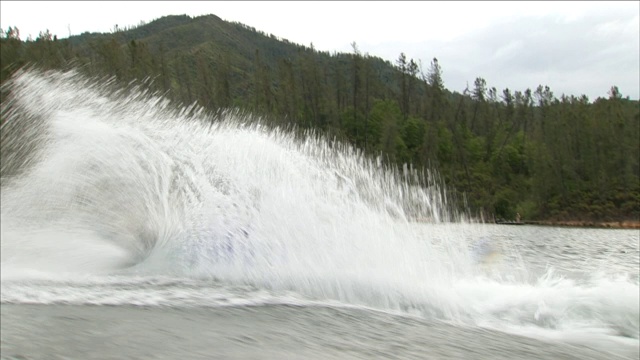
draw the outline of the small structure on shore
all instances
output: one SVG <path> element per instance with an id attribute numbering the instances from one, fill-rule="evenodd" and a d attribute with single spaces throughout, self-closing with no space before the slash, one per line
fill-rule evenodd
<path id="1" fill-rule="evenodd" d="M 496 219 L 495 222 L 496 224 L 511 225 L 524 225 L 525 223 L 521 221 L 521 217 L 519 213 L 516 213 L 515 220 Z"/>

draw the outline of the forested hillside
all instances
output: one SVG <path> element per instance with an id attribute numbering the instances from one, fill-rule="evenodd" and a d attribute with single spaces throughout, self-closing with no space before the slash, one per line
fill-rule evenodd
<path id="1" fill-rule="evenodd" d="M 638 101 L 625 98 L 612 83 L 608 98 L 589 99 L 578 94 L 556 96 L 549 87 L 541 85 L 534 89 L 495 89 L 483 78 L 469 79 L 473 87 L 455 92 L 447 90 L 442 78 L 443 66 L 435 58 L 425 65 L 400 53 L 394 64 L 359 50 L 355 42 L 351 53 L 326 53 L 267 34 L 242 24 L 226 22 L 213 15 L 199 17 L 169 16 L 130 29 L 119 29 L 107 34 L 84 34 L 62 40 L 45 30 L 35 39 L 21 39 L 17 28 L 4 29 L 1 41 L 1 82 L 6 81 L 17 68 L 29 63 L 48 69 L 76 67 L 90 75 L 112 76 L 120 83 L 127 84 L 134 80 L 152 79 L 148 86 L 180 104 L 196 103 L 212 111 L 222 108 L 235 107 L 249 110 L 278 125 L 294 125 L 302 129 L 310 128 L 348 142 L 399 167 L 409 163 L 415 168 L 431 167 L 437 169 L 448 185 L 471 209 L 488 217 L 513 219 L 517 211 L 526 219 L 551 220 L 637 220 L 640 216 L 640 111 Z"/>

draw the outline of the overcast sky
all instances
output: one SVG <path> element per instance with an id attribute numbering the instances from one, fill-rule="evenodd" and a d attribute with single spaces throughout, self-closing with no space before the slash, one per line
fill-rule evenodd
<path id="1" fill-rule="evenodd" d="M 611 85 L 617 85 L 624 96 L 638 99 L 640 94 L 640 1 L 608 2 L 559 2 L 555 1 L 535 2 L 429 2 L 382 2 L 378 1 L 366 2 L 309 2 L 185 1 L 137 2 L 133 1 L 105 2 L 90 1 L 80 2 L 34 2 L 1 0 L 0 5 L 0 25 L 5 30 L 10 26 L 17 26 L 23 39 L 47 29 L 61 38 L 86 32 L 109 32 L 116 24 L 121 27 L 148 22 L 163 16 L 186 14 L 192 16 L 214 14 L 228 21 L 237 21 L 299 44 L 313 44 L 318 50 L 350 52 L 354 40 L 362 51 L 394 62 L 402 51 L 410 58 L 422 61 L 425 71 L 433 57 L 437 57 L 442 68 L 446 88 L 462 92 L 468 83 L 471 88 L 476 77 L 483 77 L 491 88 L 517 90 L 534 89 L 540 84 L 550 86 L 555 95 L 587 95 L 591 100 L 606 96 Z"/>

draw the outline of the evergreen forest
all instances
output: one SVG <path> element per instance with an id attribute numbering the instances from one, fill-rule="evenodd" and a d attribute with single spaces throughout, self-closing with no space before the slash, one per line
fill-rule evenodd
<path id="1" fill-rule="evenodd" d="M 330 53 L 294 43 L 243 24 L 224 21 L 214 15 L 191 17 L 184 15 L 165 17 L 130 28 L 114 27 L 110 33 L 87 33 L 62 39 L 46 30 L 34 38 L 22 39 L 18 28 L 3 29 L 1 39 L 1 82 L 5 82 L 19 68 L 28 64 L 45 69 L 67 69 L 72 67 L 92 76 L 108 77 L 125 86 L 136 80 L 179 105 L 197 104 L 213 113 L 225 108 L 239 108 L 258 115 L 273 125 L 313 131 L 351 144 L 369 155 L 399 168 L 436 169 L 456 199 L 462 199 L 471 211 L 488 219 L 514 219 L 517 213 L 529 220 L 637 221 L 640 216 L 640 103 L 622 95 L 615 85 L 603 90 L 609 96 L 593 99 L 580 95 L 557 95 L 544 83 L 532 89 L 497 89 L 485 78 L 469 79 L 469 88 L 448 90 L 442 76 L 447 67 L 434 57 L 427 63 L 408 58 L 402 52 L 393 63 L 360 51 L 354 41 L 351 53 Z"/>

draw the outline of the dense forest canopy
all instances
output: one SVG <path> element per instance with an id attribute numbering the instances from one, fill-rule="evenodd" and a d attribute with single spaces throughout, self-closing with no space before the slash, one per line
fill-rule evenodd
<path id="1" fill-rule="evenodd" d="M 350 53 L 329 53 L 293 43 L 242 24 L 226 22 L 213 15 L 192 18 L 185 15 L 165 17 L 133 28 L 117 28 L 108 34 L 87 33 L 60 40 L 46 29 L 35 39 L 21 40 L 18 28 L 2 29 L 0 81 L 5 82 L 22 65 L 33 64 L 45 69 L 77 68 L 91 75 L 111 76 L 122 84 L 149 79 L 145 84 L 179 104 L 198 104 L 211 111 L 232 107 L 247 109 L 278 125 L 294 125 L 300 129 L 312 129 L 351 143 L 372 156 L 379 156 L 390 164 L 437 169 L 450 189 L 473 211 L 486 217 L 513 219 L 518 212 L 526 219 L 555 220 L 637 220 L 640 215 L 640 111 L 638 102 L 622 95 L 616 86 L 611 87 L 608 98 L 589 99 L 585 96 L 555 95 L 549 87 L 541 85 L 534 89 L 496 89 L 480 76 L 461 93 L 448 91 L 443 81 L 443 65 L 435 58 L 425 65 L 400 53 L 394 64 L 359 50 L 355 42 Z"/>

